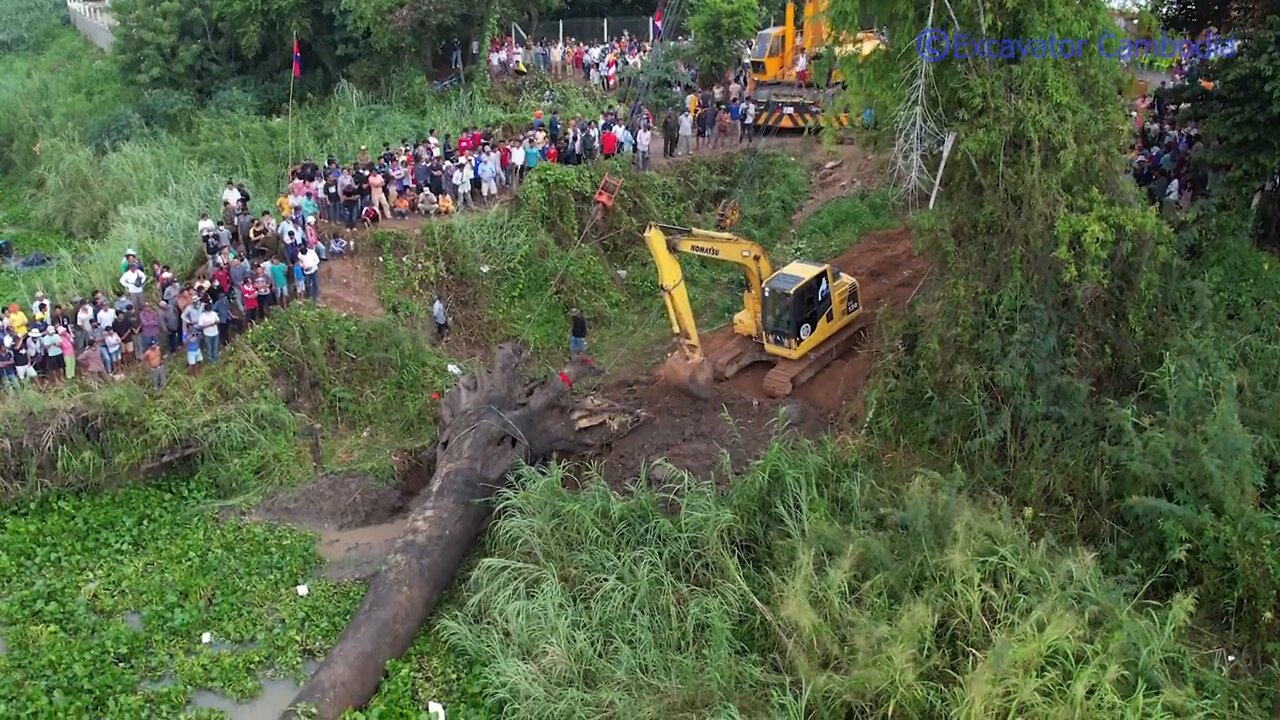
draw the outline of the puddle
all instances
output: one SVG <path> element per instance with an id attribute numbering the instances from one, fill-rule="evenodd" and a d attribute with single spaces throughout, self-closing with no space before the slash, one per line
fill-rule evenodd
<path id="1" fill-rule="evenodd" d="M 358 527 L 345 530 L 320 529 L 317 544 L 317 552 L 327 561 L 324 577 L 337 580 L 365 579 L 376 573 L 406 526 L 407 519 L 401 518 L 395 521 L 376 525 Z"/>
<path id="2" fill-rule="evenodd" d="M 175 684 L 175 679 L 170 675 L 167 674 L 157 680 L 145 680 L 140 683 L 140 688 L 149 691 L 157 691 L 165 689 Z"/>
<path id="3" fill-rule="evenodd" d="M 243 702 L 239 702 L 214 692 L 206 690 L 196 690 L 189 701 L 186 710 L 205 709 L 218 710 L 226 714 L 231 720 L 277 720 L 288 707 L 300 689 L 300 685 L 289 679 L 262 679 L 262 692 L 253 699 Z M 309 660 L 304 663 L 303 669 L 304 675 L 309 677 L 319 667 L 319 663 L 313 660 Z"/>
<path id="4" fill-rule="evenodd" d="M 123 622 L 131 628 L 137 631 L 143 631 L 143 622 L 140 613 L 131 611 L 125 613 L 123 617 Z"/>

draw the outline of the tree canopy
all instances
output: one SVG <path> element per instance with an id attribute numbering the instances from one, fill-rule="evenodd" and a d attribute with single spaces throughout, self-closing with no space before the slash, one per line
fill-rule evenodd
<path id="1" fill-rule="evenodd" d="M 760 6 L 756 0 L 703 0 L 694 7 L 688 19 L 688 26 L 692 33 L 697 66 L 702 78 L 719 78 L 732 66 L 737 55 L 737 44 L 752 37 L 759 29 Z"/>

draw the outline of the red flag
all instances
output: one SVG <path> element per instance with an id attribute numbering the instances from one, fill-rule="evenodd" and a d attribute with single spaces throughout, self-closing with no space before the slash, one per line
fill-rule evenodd
<path id="1" fill-rule="evenodd" d="M 301 75 L 301 57 L 299 44 L 296 35 L 293 42 L 292 59 L 292 72 L 294 78 L 299 78 Z"/>

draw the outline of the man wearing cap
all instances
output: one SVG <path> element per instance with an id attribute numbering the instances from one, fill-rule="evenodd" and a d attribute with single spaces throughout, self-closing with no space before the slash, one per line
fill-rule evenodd
<path id="1" fill-rule="evenodd" d="M 34 297 L 34 299 L 31 305 L 31 311 L 32 315 L 41 312 L 41 306 L 43 303 L 47 303 L 46 294 L 42 291 L 37 291 Z"/>
<path id="2" fill-rule="evenodd" d="M 144 289 L 147 279 L 146 274 L 136 262 L 132 262 L 118 280 L 129 296 L 130 302 L 135 308 L 143 306 Z"/>

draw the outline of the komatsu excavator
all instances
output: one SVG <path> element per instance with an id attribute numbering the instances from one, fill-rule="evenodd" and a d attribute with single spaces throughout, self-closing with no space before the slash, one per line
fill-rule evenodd
<path id="1" fill-rule="evenodd" d="M 754 242 L 730 233 L 651 224 L 643 235 L 655 262 L 661 294 L 679 347 L 676 358 L 668 362 L 665 379 L 700 397 L 708 397 L 711 381 L 723 381 L 756 361 L 774 363 L 764 380 L 764 391 L 771 397 L 783 397 L 857 343 L 860 328 L 853 323 L 862 310 L 858 280 L 825 263 L 794 261 L 775 272 L 763 249 Z M 733 339 L 704 355 L 677 252 L 737 264 L 743 273 L 746 287 L 742 295 L 743 307 L 732 318 Z"/>

